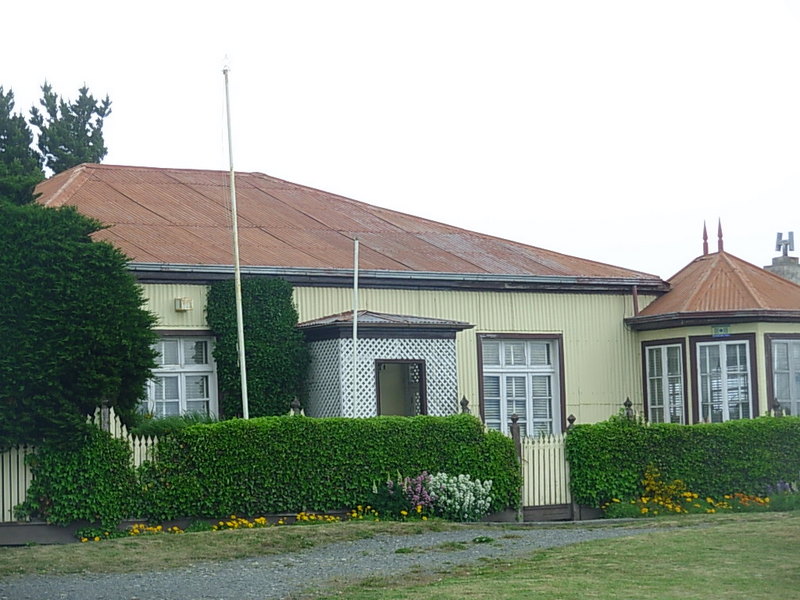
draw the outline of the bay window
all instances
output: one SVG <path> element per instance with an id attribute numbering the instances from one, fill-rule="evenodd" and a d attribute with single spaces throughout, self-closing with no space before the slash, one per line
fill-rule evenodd
<path id="1" fill-rule="evenodd" d="M 644 350 L 645 360 L 646 386 L 645 393 L 648 421 L 652 423 L 685 423 L 685 383 L 683 363 L 683 343 L 666 343 L 645 344 Z"/>
<path id="2" fill-rule="evenodd" d="M 772 399 L 779 404 L 782 410 L 796 416 L 800 414 L 800 339 L 793 338 L 779 339 L 772 339 L 772 336 L 768 336 L 766 341 L 770 344 L 771 358 L 770 365 L 772 372 Z"/>
<path id="3" fill-rule="evenodd" d="M 731 339 L 723 341 L 696 341 L 694 347 L 697 375 L 697 390 L 695 402 L 697 410 L 698 420 L 705 422 L 721 422 L 736 419 L 752 418 L 755 403 L 754 390 L 754 369 L 751 364 L 752 342 L 748 339 Z"/>

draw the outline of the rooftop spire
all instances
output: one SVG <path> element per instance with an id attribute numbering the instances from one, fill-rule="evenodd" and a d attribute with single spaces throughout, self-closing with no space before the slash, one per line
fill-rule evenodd
<path id="1" fill-rule="evenodd" d="M 704 220 L 703 231 L 703 255 L 708 255 L 708 238 L 706 224 Z"/>
<path id="2" fill-rule="evenodd" d="M 723 235 L 721 223 L 721 219 L 719 219 L 718 224 L 718 249 L 719 253 L 724 251 L 723 244 Z"/>

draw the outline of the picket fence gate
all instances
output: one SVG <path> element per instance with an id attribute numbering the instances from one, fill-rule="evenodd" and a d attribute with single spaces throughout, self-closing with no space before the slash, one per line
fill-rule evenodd
<path id="1" fill-rule="evenodd" d="M 565 449 L 566 433 L 521 438 L 520 459 L 523 479 L 522 502 L 523 507 L 536 507 L 571 504 L 569 469 Z"/>
<path id="2" fill-rule="evenodd" d="M 27 446 L 18 446 L 0 453 L 0 523 L 15 522 L 13 511 L 15 506 L 25 501 L 28 488 L 33 478 L 29 467 L 26 463 L 26 457 L 35 453 L 35 448 Z M 157 444 L 157 437 L 140 437 L 131 435 L 128 430 L 111 408 L 97 408 L 93 416 L 88 417 L 87 422 L 92 423 L 103 429 L 107 429 L 113 437 L 126 440 L 130 444 L 132 452 L 132 465 L 138 467 L 144 462 L 152 458 L 153 450 Z"/>

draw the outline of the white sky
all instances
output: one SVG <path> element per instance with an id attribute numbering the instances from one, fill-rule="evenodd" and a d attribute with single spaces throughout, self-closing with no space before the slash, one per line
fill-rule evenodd
<path id="1" fill-rule="evenodd" d="M 229 56 L 236 170 L 257 171 L 352 198 L 544 248 L 669 277 L 701 252 L 702 221 L 708 221 L 711 251 L 715 251 L 717 218 L 722 218 L 726 250 L 761 267 L 774 258 L 775 233 L 800 230 L 800 0 L 706 1 L 513 1 L 375 0 L 223 2 L 165 0 L 103 3 L 38 1 L 35 22 L 25 2 L 3 7 L 5 25 L 0 40 L 0 85 L 14 90 L 18 109 L 26 113 L 39 97 L 39 87 L 46 78 L 58 92 L 73 99 L 84 81 L 96 96 L 111 95 L 113 114 L 106 120 L 107 164 L 227 170 L 222 65 Z"/>

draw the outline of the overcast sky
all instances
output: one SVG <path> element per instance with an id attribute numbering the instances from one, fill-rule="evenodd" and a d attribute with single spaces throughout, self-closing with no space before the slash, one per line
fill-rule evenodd
<path id="1" fill-rule="evenodd" d="M 114 104 L 104 130 L 111 164 L 227 170 L 222 66 L 229 57 L 235 167 L 242 171 L 256 171 L 371 203 L 536 246 L 669 277 L 700 253 L 702 225 L 707 220 L 714 251 L 718 218 L 722 218 L 726 250 L 761 267 L 773 258 L 776 232 L 800 231 L 800 0 L 707 1 L 416 1 L 306 1 L 218 2 L 165 0 L 107 3 L 38 1 L 35 20 L 22 1 L 3 8 L 5 23 L 0 41 L 0 85 L 14 90 L 18 109 L 27 113 L 46 78 L 58 93 L 74 98 L 84 82 L 96 96 L 108 94 Z"/>

